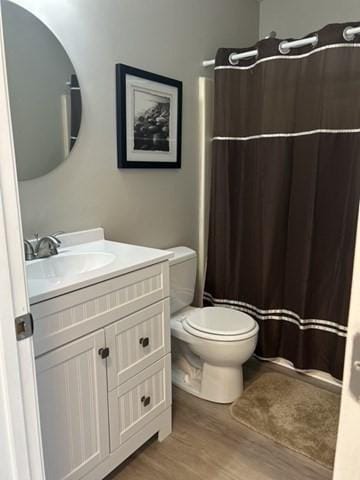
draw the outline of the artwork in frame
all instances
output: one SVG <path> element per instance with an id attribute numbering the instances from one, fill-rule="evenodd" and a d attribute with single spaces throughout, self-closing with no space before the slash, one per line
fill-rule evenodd
<path id="1" fill-rule="evenodd" d="M 181 168 L 182 97 L 182 82 L 122 64 L 116 64 L 117 129 L 118 163 L 118 168 Z"/>

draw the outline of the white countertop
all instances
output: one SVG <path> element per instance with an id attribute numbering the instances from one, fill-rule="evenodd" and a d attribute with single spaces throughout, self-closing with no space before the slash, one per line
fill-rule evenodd
<path id="1" fill-rule="evenodd" d="M 66 256 L 74 254 L 86 255 L 86 253 L 99 253 L 110 256 L 111 261 L 107 264 L 101 267 L 89 271 L 85 271 L 72 276 L 57 277 L 49 278 L 28 278 L 28 291 L 30 300 L 30 304 L 34 304 L 97 283 L 155 264 L 165 261 L 172 257 L 172 253 L 168 251 L 133 245 L 109 241 L 102 239 L 103 234 L 102 229 L 96 229 L 88 231 L 72 234 L 60 235 L 59 237 L 62 241 L 63 248 L 59 248 L 59 253 L 57 257 Z M 34 262 L 48 262 L 52 257 L 48 259 L 42 259 L 26 262 L 27 268 Z M 86 243 L 75 243 L 83 241 Z M 94 231 L 94 235 L 90 234 Z M 95 238 L 95 241 L 90 241 Z"/>

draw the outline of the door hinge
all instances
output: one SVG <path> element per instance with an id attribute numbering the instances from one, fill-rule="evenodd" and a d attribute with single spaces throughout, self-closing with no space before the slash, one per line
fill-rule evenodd
<path id="1" fill-rule="evenodd" d="M 349 386 L 350 392 L 357 402 L 360 402 L 360 333 L 356 333 L 353 340 L 353 347 L 351 367 L 351 372 Z"/>
<path id="2" fill-rule="evenodd" d="M 33 334 L 33 318 L 31 313 L 27 313 L 27 314 L 22 315 L 15 318 L 16 337 L 18 341 L 25 339 L 32 336 Z"/>

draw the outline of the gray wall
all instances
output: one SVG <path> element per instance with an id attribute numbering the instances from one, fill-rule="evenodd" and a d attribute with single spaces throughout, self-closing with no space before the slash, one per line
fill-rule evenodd
<path id="1" fill-rule="evenodd" d="M 260 38 L 262 38 L 272 30 L 276 31 L 279 38 L 300 37 L 319 29 L 327 24 L 332 23 L 360 20 L 360 5 L 359 0 L 262 0 L 260 7 Z"/>
<path id="2" fill-rule="evenodd" d="M 60 229 L 68 231 L 103 225 L 108 239 L 162 247 L 180 244 L 196 246 L 198 233 L 198 180 L 199 158 L 198 123 L 198 77 L 204 73 L 200 62 L 205 58 L 213 57 L 219 46 L 250 46 L 258 37 L 259 4 L 254 0 L 84 0 L 57 2 L 46 0 L 15 0 L 35 14 L 55 32 L 68 53 L 77 72 L 82 90 L 83 118 L 79 139 L 70 157 L 55 170 L 44 177 L 20 183 L 21 208 L 25 235 L 29 236 L 37 230 L 40 234 Z M 184 89 L 183 120 L 183 168 L 177 171 L 145 170 L 117 170 L 116 165 L 115 107 L 115 65 L 117 61 L 182 80 Z"/>
<path id="3" fill-rule="evenodd" d="M 66 84 L 74 70 L 72 65 L 62 47 L 52 33 L 34 16 L 27 11 L 8 1 L 4 1 L 3 15 L 7 68 L 12 119 L 15 144 L 18 176 L 21 179 L 30 179 L 48 172 L 64 160 L 65 154 L 61 101 L 61 97 L 69 92 Z"/>

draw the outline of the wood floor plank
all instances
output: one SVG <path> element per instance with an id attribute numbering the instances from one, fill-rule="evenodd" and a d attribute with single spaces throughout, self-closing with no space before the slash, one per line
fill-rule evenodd
<path id="1" fill-rule="evenodd" d="M 231 418 L 228 406 L 214 404 L 194 397 L 174 387 L 173 394 L 174 399 L 173 410 L 174 414 L 173 433 L 162 444 L 155 439 L 151 440 L 105 480 L 174 480 L 320 480 L 330 480 L 333 473 L 307 458 L 283 447 L 247 428 Z M 256 375 L 261 374 L 261 368 L 269 368 L 255 366 L 253 370 L 250 365 L 247 372 L 247 381 L 251 381 Z"/>

